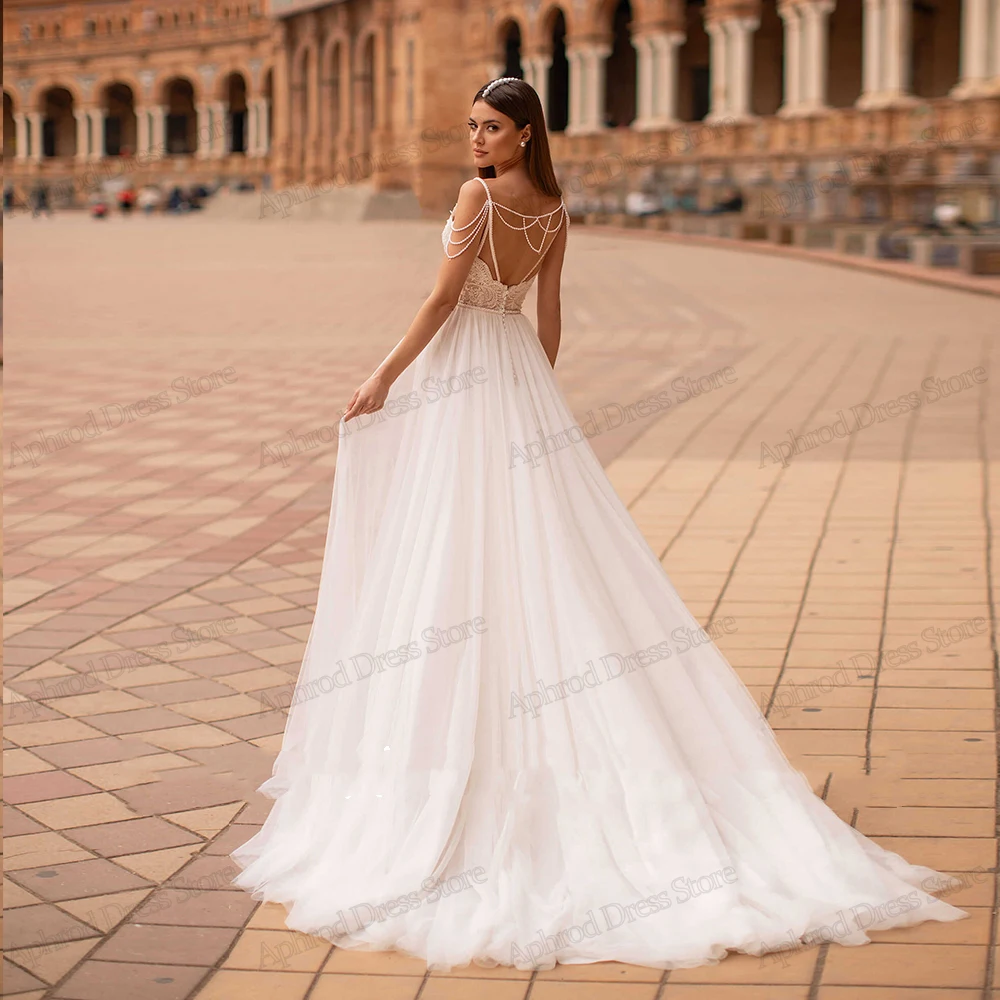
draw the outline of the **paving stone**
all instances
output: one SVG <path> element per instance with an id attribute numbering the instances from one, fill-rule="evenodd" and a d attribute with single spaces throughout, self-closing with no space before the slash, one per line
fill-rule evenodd
<path id="1" fill-rule="evenodd" d="M 176 926 L 220 927 L 242 927 L 257 905 L 251 895 L 241 890 L 188 888 L 158 889 L 136 913 L 136 921 L 148 924 L 166 924 Z"/>
<path id="2" fill-rule="evenodd" d="M 47 986 L 45 982 L 22 968 L 5 959 L 2 962 L 4 991 L 5 995 L 22 994 L 39 987 L 43 989 Z"/>
<path id="3" fill-rule="evenodd" d="M 165 963 L 193 966 L 211 966 L 221 959 L 239 932 L 234 928 L 157 925 L 144 926 L 136 923 L 126 923 L 117 930 L 92 955 L 96 960 L 150 964 Z"/>
<path id="4" fill-rule="evenodd" d="M 59 771 L 51 771 L 46 773 L 8 778 L 4 783 L 5 800 L 10 803 L 19 804 L 55 799 L 65 797 L 85 795 L 99 791 L 75 776 Z"/>
<path id="5" fill-rule="evenodd" d="M 27 440 L 39 426 L 63 427 L 96 406 L 157 393 L 174 377 L 235 365 L 240 382 L 6 473 L 6 597 L 20 606 L 9 618 L 7 676 L 16 699 L 5 706 L 8 940 L 7 990 L 79 1000 L 391 1000 L 505 1000 L 589 1000 L 979 1000 L 986 968 L 996 853 L 996 750 L 991 647 L 984 632 L 957 646 L 931 650 L 925 631 L 990 615 L 982 484 L 996 488 L 979 452 L 981 426 L 991 467 L 996 461 L 996 409 L 987 395 L 963 394 L 794 457 L 786 467 L 761 467 L 761 447 L 865 399 L 895 398 L 926 376 L 998 364 L 994 302 L 946 290 L 700 245 L 577 230 L 577 255 L 566 263 L 563 343 L 556 371 L 577 420 L 613 401 L 626 405 L 687 376 L 733 366 L 738 383 L 598 436 L 590 443 L 690 610 L 703 621 L 732 614 L 740 628 L 718 644 L 761 705 L 777 692 L 771 718 L 783 749 L 839 814 L 912 862 L 959 874 L 964 884 L 942 897 L 971 911 L 971 919 L 881 932 L 866 948 L 831 947 L 819 967 L 815 948 L 771 962 L 734 954 L 716 966 L 669 972 L 609 963 L 559 967 L 534 977 L 505 967 L 426 975 L 420 960 L 318 945 L 293 956 L 287 968 L 262 968 L 272 943 L 303 938 L 284 928 L 285 910 L 230 887 L 237 868 L 228 853 L 254 835 L 272 806 L 256 789 L 269 776 L 286 718 L 265 701 L 293 687 L 315 606 L 336 452 L 332 447 L 263 474 L 259 444 L 329 420 L 331 400 L 343 401 L 395 343 L 426 288 L 431 226 L 239 227 L 206 218 L 160 228 L 93 227 L 89 218 L 57 218 L 61 295 L 21 299 L 21 312 L 35 308 L 45 343 L 21 342 L 26 374 L 12 381 L 6 415 L 9 441 Z M 14 221 L 6 237 L 36 274 L 50 270 L 55 236 Z M 216 265 L 251 271 L 265 254 L 271 281 L 233 299 Z M 383 278 L 374 251 L 410 240 L 396 256 L 393 297 L 370 294 Z M 919 657 L 870 674 L 875 652 L 917 643 Z M 851 682 L 803 699 L 805 689 L 830 676 L 841 659 L 852 668 Z M 165 294 L 161 274 L 183 258 L 188 295 Z M 35 948 L 29 935 L 62 928 L 86 935 Z M 351 296 L 337 277 L 346 240 L 352 240 Z M 122 294 L 109 298 L 100 289 L 110 267 Z M 303 255 L 332 278 L 317 285 Z"/>
<path id="6" fill-rule="evenodd" d="M 99 933 L 93 928 L 75 919 L 55 906 L 46 904 L 18 908 L 16 920 L 8 921 L 4 942 L 6 948 L 14 949 L 31 948 L 43 950 L 57 946 L 60 942 L 95 936 Z"/>
<path id="7" fill-rule="evenodd" d="M 203 842 L 197 835 L 154 817 L 117 822 L 83 827 L 67 830 L 67 834 L 86 848 L 104 857 L 112 857 L 137 853 L 140 849 L 155 850 Z"/>
<path id="8" fill-rule="evenodd" d="M 96 859 L 19 870 L 10 874 L 12 880 L 42 899 L 53 901 L 59 901 L 91 896 L 99 892 L 114 892 L 140 888 L 148 885 L 146 881 L 106 860 Z"/>
<path id="9" fill-rule="evenodd" d="M 110 997 L 120 1000 L 183 1000 L 190 996 L 209 969 L 176 965 L 128 963 L 87 960 L 54 992 L 53 997 L 68 1000 L 106 1000 Z"/>

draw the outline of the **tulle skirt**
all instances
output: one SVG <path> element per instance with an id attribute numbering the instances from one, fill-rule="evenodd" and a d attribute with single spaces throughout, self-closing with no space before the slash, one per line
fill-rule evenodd
<path id="1" fill-rule="evenodd" d="M 347 947 L 407 952 L 442 970 L 471 963 L 527 968 L 610 960 L 666 968 L 715 963 L 730 950 L 759 954 L 826 940 L 863 945 L 872 931 L 968 914 L 931 895 L 952 881 L 874 844 L 834 814 L 786 759 L 753 700 L 712 639 L 740 624 L 725 618 L 704 630 L 689 612 L 607 478 L 589 443 L 588 428 L 576 424 L 528 318 L 459 305 L 425 351 L 395 383 L 383 411 L 343 423 L 317 608 L 274 773 L 260 790 L 276 800 L 261 830 L 231 855 L 242 868 L 235 884 L 288 908 L 287 926 Z"/>

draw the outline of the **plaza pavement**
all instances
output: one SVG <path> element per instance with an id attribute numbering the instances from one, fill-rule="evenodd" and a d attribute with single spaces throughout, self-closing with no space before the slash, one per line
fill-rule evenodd
<path id="1" fill-rule="evenodd" d="M 270 803 L 254 790 L 269 775 L 285 716 L 271 707 L 294 680 L 309 628 L 323 550 L 335 448 L 293 437 L 336 423 L 336 411 L 402 333 L 432 284 L 440 253 L 438 223 L 223 222 L 200 218 L 105 220 L 69 216 L 8 222 L 5 569 L 5 993 L 29 1000 L 616 1000 L 982 1000 L 998 986 L 995 630 L 999 317 L 995 299 L 789 259 L 572 229 L 564 276 L 564 343 L 557 371 L 576 415 L 603 432 L 590 438 L 615 485 L 697 618 L 736 623 L 717 642 L 767 713 L 784 750 L 843 819 L 911 861 L 962 875 L 963 887 L 946 898 L 969 911 L 970 919 L 877 934 L 863 949 L 824 943 L 765 960 L 734 954 L 717 966 L 666 973 L 611 963 L 532 973 L 475 968 L 431 975 L 413 958 L 340 950 L 283 929 L 282 910 L 232 889 L 230 852 L 261 824 Z M 641 419 L 634 403 L 658 393 L 672 405 Z M 951 378 L 952 392 L 934 399 L 922 380 Z M 689 378 L 707 391 L 682 400 Z M 885 404 L 865 428 L 865 404 Z"/>

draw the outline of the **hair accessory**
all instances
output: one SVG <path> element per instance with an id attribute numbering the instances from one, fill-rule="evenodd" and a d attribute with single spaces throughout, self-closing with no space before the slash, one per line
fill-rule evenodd
<path id="1" fill-rule="evenodd" d="M 483 89 L 481 96 L 486 97 L 493 88 L 499 84 L 518 80 L 521 78 L 513 77 L 502 77 L 494 80 L 488 83 Z"/>

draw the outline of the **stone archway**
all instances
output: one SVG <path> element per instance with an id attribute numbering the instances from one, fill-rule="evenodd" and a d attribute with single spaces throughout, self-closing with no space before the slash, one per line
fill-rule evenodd
<path id="1" fill-rule="evenodd" d="M 961 21 L 961 4 L 957 0 L 953 3 L 915 3 L 912 10 L 911 65 L 911 91 L 916 96 L 930 99 L 947 96 L 960 80 Z"/>
<path id="2" fill-rule="evenodd" d="M 376 85 L 375 34 L 369 33 L 359 43 L 358 48 L 355 103 L 352 116 L 355 130 L 354 154 L 358 159 L 358 165 L 352 170 L 361 176 L 352 176 L 351 180 L 361 179 L 370 173 L 370 166 L 367 161 L 372 151 L 372 133 L 378 124 L 376 100 Z"/>
<path id="3" fill-rule="evenodd" d="M 16 129 L 14 117 L 14 103 L 12 95 L 5 90 L 3 94 L 3 159 L 14 158 L 16 151 Z"/>
<path id="4" fill-rule="evenodd" d="M 682 121 L 701 121 L 709 114 L 711 103 L 710 68 L 710 40 L 704 26 L 705 4 L 700 0 L 692 0 L 685 5 L 684 43 L 680 46 L 678 57 L 679 63 L 678 86 L 678 118 Z"/>
<path id="5" fill-rule="evenodd" d="M 175 77 L 166 82 L 163 89 L 163 103 L 166 107 L 166 151 L 168 155 L 193 155 L 197 149 L 197 114 L 195 104 L 195 90 L 191 81 L 183 77 Z"/>
<path id="6" fill-rule="evenodd" d="M 776 0 L 761 0 L 759 12 L 759 25 L 753 36 L 752 83 L 750 110 L 755 115 L 770 116 L 777 112 L 784 99 L 785 85 L 783 78 L 784 50 L 784 24 L 778 13 Z"/>
<path id="7" fill-rule="evenodd" d="M 264 135 L 258 137 L 258 148 L 270 152 L 273 148 L 274 91 L 273 70 L 269 68 L 265 74 L 262 90 L 264 101 L 262 105 L 264 121 L 258 120 L 258 127 Z"/>
<path id="8" fill-rule="evenodd" d="M 109 156 L 127 156 L 135 153 L 137 146 L 137 123 L 132 89 L 127 83 L 113 82 L 105 87 L 102 102 L 105 111 L 104 126 L 104 155 Z"/>
<path id="9" fill-rule="evenodd" d="M 863 81 L 862 56 L 864 43 L 863 38 L 863 0 L 838 0 L 829 18 L 829 44 L 827 101 L 830 106 L 836 108 L 853 107 L 861 96 Z"/>
<path id="10" fill-rule="evenodd" d="M 567 30 L 565 14 L 562 9 L 557 7 L 550 16 L 551 20 L 547 33 L 551 44 L 551 62 L 548 68 L 547 97 L 545 112 L 548 130 L 552 132 L 562 132 L 567 128 L 569 117 L 569 64 L 566 52 L 566 36 Z"/>
<path id="11" fill-rule="evenodd" d="M 74 156 L 76 152 L 76 122 L 74 114 L 74 100 L 72 94 L 65 87 L 57 86 L 46 90 L 42 97 L 42 154 L 45 158 Z M 5 134 L 6 132 L 6 105 L 5 107 Z"/>
<path id="12" fill-rule="evenodd" d="M 223 139 L 228 139 L 225 150 L 230 153 L 247 154 L 247 124 L 248 112 L 246 79 L 240 71 L 229 72 L 223 84 L 223 91 L 226 108 L 226 135 Z"/>
<path id="13" fill-rule="evenodd" d="M 317 57 L 316 48 L 311 44 L 305 44 L 299 48 L 295 55 L 293 64 L 290 91 L 290 101 L 291 115 L 289 168 L 291 176 L 298 180 L 306 179 L 308 150 L 317 137 L 311 134 L 310 123 L 314 117 L 312 104 L 318 99 L 313 87 L 314 63 Z"/>
<path id="14" fill-rule="evenodd" d="M 323 170 L 328 170 L 337 156 L 344 131 L 344 113 L 343 102 L 345 90 L 342 79 L 347 57 L 349 41 L 343 37 L 337 36 L 327 40 L 323 50 L 323 57 L 320 69 L 320 97 L 319 120 L 321 132 L 320 162 Z M 412 99 L 412 78 L 407 83 L 407 101 Z"/>
<path id="15" fill-rule="evenodd" d="M 508 76 L 524 79 L 524 72 L 522 64 L 522 39 L 520 27 L 515 20 L 508 20 L 499 29 L 499 40 L 501 48 L 501 59 L 503 68 L 499 76 Z"/>
<path id="16" fill-rule="evenodd" d="M 637 59 L 631 36 L 632 8 L 629 0 L 618 0 L 611 14 L 611 51 L 606 61 L 605 74 L 604 119 L 600 124 L 610 127 L 627 127 L 635 120 L 637 108 Z"/>

